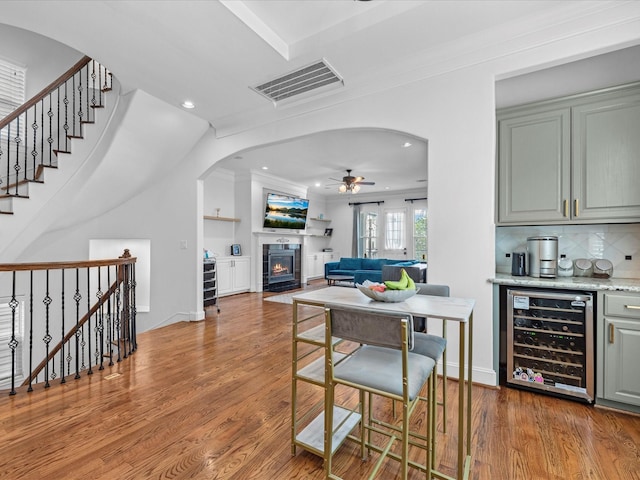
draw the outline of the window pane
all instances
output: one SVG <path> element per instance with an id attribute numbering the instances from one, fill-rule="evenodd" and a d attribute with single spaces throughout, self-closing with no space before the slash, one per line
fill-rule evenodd
<path id="1" fill-rule="evenodd" d="M 368 258 L 376 258 L 378 250 L 377 245 L 377 213 L 373 212 L 362 212 L 360 216 L 361 225 L 360 226 L 360 230 L 361 234 L 359 239 L 360 245 L 360 251 L 362 251 L 364 256 Z"/>
<path id="2" fill-rule="evenodd" d="M 0 59 L 0 118 L 4 118 L 25 102 L 25 69 Z M 23 138 L 24 126 L 25 122 L 24 115 L 22 115 L 19 122 L 14 122 L 11 127 L 11 140 L 18 136 Z M 8 129 L 3 129 L 0 135 L 0 139 L 4 144 L 7 140 L 7 133 Z"/>
<path id="3" fill-rule="evenodd" d="M 405 211 L 385 211 L 385 250 L 400 250 L 406 248 L 405 233 Z"/>
<path id="4" fill-rule="evenodd" d="M 414 238 L 414 251 L 415 259 L 427 261 L 427 210 L 418 208 L 414 210 L 414 230 L 413 234 Z"/>

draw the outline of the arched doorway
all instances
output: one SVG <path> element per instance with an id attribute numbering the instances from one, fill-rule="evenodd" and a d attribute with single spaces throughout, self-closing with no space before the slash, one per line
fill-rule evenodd
<path id="1" fill-rule="evenodd" d="M 218 222 L 206 223 L 203 229 L 203 246 L 214 254 L 226 256 L 231 244 L 241 243 L 243 252 L 250 252 L 251 256 L 259 255 L 253 238 L 262 228 L 265 191 L 310 197 L 309 215 L 325 217 L 319 223 L 324 232 L 326 226 L 332 232 L 331 239 L 323 238 L 319 231 L 304 236 L 304 248 L 308 254 L 330 250 L 341 256 L 353 256 L 354 223 L 351 204 L 363 202 L 369 205 L 365 211 L 375 208 L 382 223 L 386 210 L 404 211 L 407 220 L 402 241 L 406 242 L 398 252 L 399 258 L 416 258 L 413 226 L 414 210 L 421 207 L 422 212 L 426 212 L 427 183 L 427 141 L 406 133 L 378 128 L 355 128 L 320 132 L 237 152 L 217 162 L 203 181 L 203 212 L 207 215 L 218 214 L 235 218 L 240 221 L 222 225 Z M 340 193 L 339 188 L 349 169 L 352 176 L 364 177 L 364 183 L 357 193 Z M 418 258 L 426 257 L 426 231 Z M 384 246 L 384 229 L 381 224 L 378 243 Z M 255 280 L 252 288 L 260 292 L 259 281 Z M 405 199 L 421 200 L 423 204 L 415 204 Z M 252 258 L 252 263 L 257 271 L 258 260 Z"/>

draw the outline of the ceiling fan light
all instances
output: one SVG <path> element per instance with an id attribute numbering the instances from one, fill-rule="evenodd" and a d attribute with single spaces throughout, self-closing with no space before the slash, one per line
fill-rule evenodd
<path id="1" fill-rule="evenodd" d="M 347 186 L 343 184 L 342 183 L 339 187 L 339 192 L 341 193 L 345 193 L 347 189 Z"/>
<path id="2" fill-rule="evenodd" d="M 354 193 L 358 193 L 360 189 L 360 186 L 357 184 L 353 184 L 351 187 L 352 192 Z"/>

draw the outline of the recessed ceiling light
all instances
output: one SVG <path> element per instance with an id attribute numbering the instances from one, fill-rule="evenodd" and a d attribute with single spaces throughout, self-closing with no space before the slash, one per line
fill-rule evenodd
<path id="1" fill-rule="evenodd" d="M 320 187 L 321 185 L 321 183 L 320 182 L 316 182 L 315 185 L 315 187 Z"/>
<path id="2" fill-rule="evenodd" d="M 403 148 L 407 148 L 411 146 L 412 144 L 409 142 L 405 142 L 402 146 Z"/>
<path id="3" fill-rule="evenodd" d="M 267 166 L 263 166 L 262 169 L 263 170 L 268 170 L 268 167 Z"/>
<path id="4" fill-rule="evenodd" d="M 195 104 L 192 101 L 186 100 L 182 103 L 182 107 L 187 109 L 191 109 L 195 108 Z"/>

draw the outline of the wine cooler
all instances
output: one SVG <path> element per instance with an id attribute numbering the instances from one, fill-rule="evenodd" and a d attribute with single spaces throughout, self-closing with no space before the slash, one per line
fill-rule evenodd
<path id="1" fill-rule="evenodd" d="M 509 289 L 507 293 L 507 385 L 554 394 L 592 403 L 594 399 L 594 340 L 593 297 L 591 293 L 577 292 L 560 293 L 556 292 L 520 289 Z"/>

